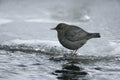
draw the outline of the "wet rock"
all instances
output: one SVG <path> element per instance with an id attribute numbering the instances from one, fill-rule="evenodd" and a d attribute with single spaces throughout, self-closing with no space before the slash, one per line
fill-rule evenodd
<path id="1" fill-rule="evenodd" d="M 67 80 L 78 80 L 80 78 L 84 78 L 87 74 L 88 76 L 88 73 L 82 70 L 85 70 L 83 68 L 76 65 L 72 63 L 73 64 L 69 63 L 67 64 L 65 64 L 63 65 L 61 70 L 55 70 L 54 75 L 55 73 L 58 79 Z"/>
<path id="2" fill-rule="evenodd" d="M 31 64 L 34 65 L 42 65 L 39 63 L 33 63 L 35 64 Z"/>
<path id="3" fill-rule="evenodd" d="M 27 66 L 23 64 L 20 64 L 16 66 L 23 67 L 27 67 Z"/>
<path id="4" fill-rule="evenodd" d="M 97 70 L 102 70 L 102 68 L 100 67 L 97 67 L 93 69 Z"/>
<path id="5" fill-rule="evenodd" d="M 63 68 L 63 69 L 70 70 L 80 71 L 81 69 L 81 68 L 72 64 L 73 65 L 67 65 L 66 67 L 66 64 Z"/>

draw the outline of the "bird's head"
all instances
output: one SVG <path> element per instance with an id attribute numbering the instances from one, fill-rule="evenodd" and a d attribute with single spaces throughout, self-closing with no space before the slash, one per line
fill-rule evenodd
<path id="1" fill-rule="evenodd" d="M 58 24 L 55 28 L 53 28 L 50 30 L 62 31 L 66 29 L 67 28 L 67 24 L 63 23 Z"/>

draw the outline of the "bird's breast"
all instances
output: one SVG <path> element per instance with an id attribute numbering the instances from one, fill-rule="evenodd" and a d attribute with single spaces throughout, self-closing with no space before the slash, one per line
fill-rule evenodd
<path id="1" fill-rule="evenodd" d="M 75 50 L 81 47 L 85 44 L 87 40 L 83 40 L 75 41 L 70 41 L 67 39 L 66 39 L 64 35 L 59 35 L 58 33 L 58 39 L 61 44 L 66 48 L 73 50 Z"/>

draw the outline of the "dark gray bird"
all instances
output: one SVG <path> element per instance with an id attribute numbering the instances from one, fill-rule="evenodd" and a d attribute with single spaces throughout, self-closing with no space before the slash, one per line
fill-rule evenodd
<path id="1" fill-rule="evenodd" d="M 81 28 L 77 26 L 73 25 L 69 25 L 64 23 L 62 23 L 58 24 L 55 28 L 52 28 L 52 30 L 56 30 L 57 32 L 59 42 L 66 48 L 71 49 L 69 50 L 73 50 L 73 53 L 72 54 L 74 55 L 78 49 L 84 45 L 89 39 L 94 38 L 100 38 L 100 34 L 98 33 L 89 33 L 84 30 Z"/>

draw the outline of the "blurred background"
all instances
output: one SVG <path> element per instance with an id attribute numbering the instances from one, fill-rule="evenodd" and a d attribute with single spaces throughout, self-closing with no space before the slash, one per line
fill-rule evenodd
<path id="1" fill-rule="evenodd" d="M 55 28 L 57 24 L 61 23 L 65 23 L 78 26 L 89 32 L 93 32 L 92 33 L 96 32 L 101 34 L 101 38 L 89 40 L 78 52 L 78 55 L 83 55 L 86 60 L 86 56 L 95 56 L 100 57 L 102 60 L 101 56 L 105 57 L 106 59 L 106 56 L 112 56 L 112 60 L 115 56 L 115 62 L 113 59 L 113 62 L 109 64 L 108 65 L 106 60 L 101 63 L 95 63 L 94 66 L 101 66 L 108 70 L 108 67 L 114 71 L 113 67 L 117 65 L 117 70 L 120 71 L 120 69 L 118 61 L 120 60 L 118 56 L 120 56 L 120 0 L 63 0 L 11 0 L 0 0 L 0 57 L 0 80 L 14 80 L 18 78 L 25 80 L 27 79 L 32 80 L 39 80 L 40 77 L 41 79 L 42 80 L 52 80 L 56 79 L 53 75 L 49 75 L 49 72 L 50 72 L 56 69 L 56 66 L 61 66 L 61 64 L 58 64 L 54 67 L 53 68 L 54 63 L 50 64 L 49 60 L 46 60 L 46 58 L 49 58 L 45 56 L 41 58 L 41 56 L 37 58 L 36 56 L 36 52 L 50 54 L 50 53 L 54 54 L 55 53 L 61 55 L 68 53 L 68 55 L 71 51 L 61 46 L 57 39 L 57 35 L 56 31 L 53 31 L 49 29 L 51 28 Z M 91 77 L 96 80 L 108 80 L 120 79 L 118 75 L 120 73 L 114 74 L 111 73 L 112 76 L 108 79 L 109 73 L 109 71 L 106 75 L 101 72 L 101 76 L 98 76 L 98 74 L 95 70 L 96 77 Z M 40 72 L 38 71 L 42 69 L 41 68 L 40 66 L 39 69 L 37 64 L 37 68 L 32 66 L 32 68 L 31 68 L 30 64 L 36 63 L 39 59 L 41 65 L 44 61 L 46 64 L 41 66 L 44 68 L 44 66 L 49 66 Z M 26 54 L 26 52 L 21 52 L 23 51 L 27 51 L 29 52 L 31 51 L 35 54 Z M 91 67 L 91 65 L 87 66 L 88 72 L 92 73 L 89 71 Z M 27 70 L 20 71 L 22 70 L 23 68 Z M 44 72 L 44 74 L 43 75 L 40 73 Z M 88 61 L 90 59 L 87 57 Z M 33 69 L 33 70 L 34 71 L 30 70 L 29 69 Z M 48 67 L 50 67 L 49 71 L 48 68 Z M 38 59 L 36 62 L 36 58 Z M 17 67 L 14 65 L 18 65 Z M 22 66 L 22 68 L 20 68 L 18 68 Z M 47 71 L 46 73 L 43 71 Z M 48 75 L 47 77 L 44 75 Z M 12 49 L 13 52 L 11 52 Z M 29 76 L 32 75 L 32 77 Z M 23 65 L 26 64 L 25 66 Z M 93 75 L 95 74 L 90 74 Z M 117 55 L 117 59 L 116 58 Z M 111 68 L 112 65 L 112 69 Z"/>
<path id="2" fill-rule="evenodd" d="M 22 39 L 29 40 L 33 39 L 44 40 L 57 41 L 56 32 L 54 31 L 52 31 L 49 29 L 54 27 L 59 23 L 66 23 L 79 26 L 89 32 L 98 32 L 102 35 L 101 39 L 93 39 L 90 41 L 88 41 L 88 43 L 86 47 L 90 48 L 92 48 L 88 51 L 91 52 L 90 50 L 95 51 L 93 50 L 92 49 L 99 50 L 101 55 L 101 51 L 107 52 L 106 51 L 106 50 L 109 51 L 111 50 L 111 43 L 114 43 L 114 40 L 117 42 L 119 42 L 120 36 L 120 28 L 119 30 L 120 23 L 119 25 L 120 17 L 120 9 L 119 11 L 120 5 L 120 1 L 118 0 L 91 0 L 93 1 L 85 0 L 74 0 L 76 1 L 70 0 L 64 0 L 66 1 L 56 0 L 51 1 L 49 0 L 19 0 L 21 1 L 15 0 L 0 0 L 0 42 L 3 42 L 18 39 Z M 117 46 L 118 45 L 115 43 L 116 44 L 115 46 Z"/>

